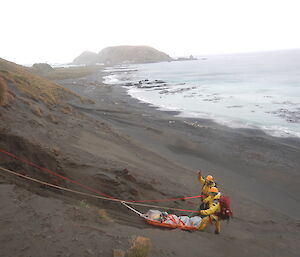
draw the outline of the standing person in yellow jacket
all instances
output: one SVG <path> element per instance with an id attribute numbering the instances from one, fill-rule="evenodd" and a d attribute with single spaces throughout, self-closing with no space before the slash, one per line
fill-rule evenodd
<path id="1" fill-rule="evenodd" d="M 206 227 L 208 223 L 215 223 L 215 234 L 219 234 L 221 230 L 220 224 L 220 220 L 216 213 L 220 213 L 221 208 L 219 200 L 220 200 L 221 194 L 217 188 L 216 187 L 212 187 L 209 191 L 209 196 L 204 200 L 206 201 L 208 205 L 208 209 L 199 211 L 201 216 L 204 216 L 200 225 L 199 228 L 200 231 L 203 231 L 205 227 Z"/>
<path id="2" fill-rule="evenodd" d="M 202 175 L 202 173 L 200 170 L 198 173 L 198 179 L 199 181 L 202 185 L 201 196 L 202 194 L 202 204 L 200 205 L 200 209 L 202 210 L 208 208 L 208 205 L 207 207 L 208 200 L 205 200 L 209 195 L 210 192 L 209 192 L 212 187 L 216 187 L 216 183 L 214 181 L 213 177 L 210 175 L 208 175 L 205 179 Z"/>
<path id="3" fill-rule="evenodd" d="M 202 185 L 202 189 L 201 193 L 204 197 L 205 198 L 209 196 L 209 191 L 211 187 L 215 187 L 216 185 L 212 176 L 210 175 L 208 175 L 205 179 L 202 175 L 202 171 L 199 171 L 198 174 L 198 179 L 199 181 Z"/>

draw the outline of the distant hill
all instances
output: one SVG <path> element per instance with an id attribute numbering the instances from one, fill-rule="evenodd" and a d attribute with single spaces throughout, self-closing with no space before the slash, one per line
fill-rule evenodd
<path id="1" fill-rule="evenodd" d="M 46 63 L 36 63 L 34 64 L 33 64 L 32 68 L 38 72 L 50 72 L 55 70 L 51 67 L 52 66 Z"/>
<path id="2" fill-rule="evenodd" d="M 170 56 L 166 54 L 151 47 L 145 46 L 117 46 L 115 47 L 108 47 L 102 50 L 99 54 L 99 61 L 108 64 L 131 63 L 146 63 L 157 62 L 170 61 L 172 60 Z"/>
<path id="3" fill-rule="evenodd" d="M 74 59 L 73 63 L 76 64 L 84 64 L 89 65 L 96 64 L 98 61 L 98 54 L 93 52 L 87 51 L 84 52 L 76 58 Z"/>
<path id="4" fill-rule="evenodd" d="M 126 63 L 148 63 L 169 61 L 173 59 L 165 53 L 148 46 L 116 46 L 114 47 L 107 47 L 100 51 L 98 55 L 96 53 L 88 52 L 84 52 L 73 61 L 74 64 L 86 64 L 88 65 L 98 63 L 102 63 L 106 64 L 111 65 Z"/>

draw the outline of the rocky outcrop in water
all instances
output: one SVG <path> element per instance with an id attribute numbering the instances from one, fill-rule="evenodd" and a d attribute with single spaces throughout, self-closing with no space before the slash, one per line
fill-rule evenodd
<path id="1" fill-rule="evenodd" d="M 177 61 L 185 61 L 198 60 L 197 58 L 196 58 L 192 55 L 188 56 L 190 57 L 179 57 L 176 59 L 174 60 Z"/>

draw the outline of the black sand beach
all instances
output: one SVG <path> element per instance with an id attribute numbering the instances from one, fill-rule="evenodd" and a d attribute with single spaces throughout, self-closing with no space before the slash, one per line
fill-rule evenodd
<path id="1" fill-rule="evenodd" d="M 11 119 L 14 109 L 2 108 L 1 119 L 6 122 L 1 124 L 0 147 L 17 153 L 22 157 L 52 169 L 62 171 L 64 175 L 80 181 L 114 197 L 125 199 L 154 199 L 198 195 L 201 188 L 197 179 L 197 169 L 214 176 L 223 194 L 231 196 L 234 217 L 230 223 L 223 222 L 221 235 L 215 235 L 210 225 L 205 232 L 189 232 L 156 228 L 144 223 L 142 219 L 121 205 L 81 197 L 35 185 L 0 173 L 1 205 L 0 219 L 2 230 L 0 234 L 1 256 L 41 256 L 47 249 L 47 256 L 112 256 L 112 249 L 127 249 L 129 240 L 133 235 L 149 237 L 153 246 L 149 256 L 298 256 L 299 249 L 300 201 L 300 140 L 295 138 L 275 138 L 256 130 L 227 128 L 211 121 L 176 117 L 177 113 L 161 111 L 128 96 L 124 88 L 102 84 L 103 72 L 99 72 L 82 78 L 63 80 L 58 83 L 82 96 L 92 99 L 95 103 L 83 103 L 74 98 L 68 100 L 74 110 L 72 115 L 67 116 L 54 110 L 58 122 L 54 123 L 30 113 L 24 108 Z M 21 165 L 7 157 L 1 156 L 1 166 L 17 170 L 25 170 L 28 175 L 37 175 L 45 180 L 49 178 L 29 167 Z M 198 200 L 161 204 L 169 207 L 197 209 Z M 137 207 L 142 213 L 149 208 Z M 73 188 L 69 183 L 60 182 L 66 186 Z"/>

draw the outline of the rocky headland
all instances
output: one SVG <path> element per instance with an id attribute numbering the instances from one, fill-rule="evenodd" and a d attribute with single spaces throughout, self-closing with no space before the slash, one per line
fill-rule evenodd
<path id="1" fill-rule="evenodd" d="M 91 52 L 83 52 L 81 55 L 74 59 L 73 64 L 83 64 L 88 65 L 100 63 L 107 65 L 125 64 L 138 63 L 142 63 L 163 62 L 170 61 L 173 59 L 165 53 L 148 46 L 115 46 L 113 47 L 108 47 L 101 50 L 98 54 Z"/>

